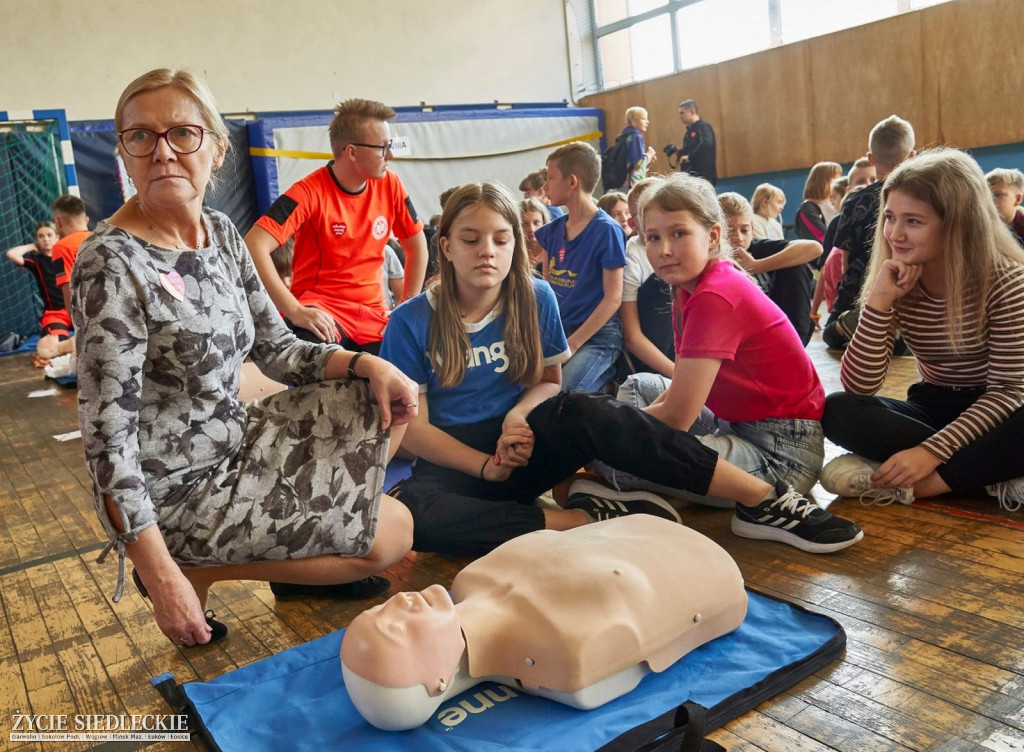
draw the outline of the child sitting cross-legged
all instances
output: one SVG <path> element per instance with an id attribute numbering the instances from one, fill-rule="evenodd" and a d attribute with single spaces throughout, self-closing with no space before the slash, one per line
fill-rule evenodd
<path id="1" fill-rule="evenodd" d="M 737 193 L 727 192 L 719 195 L 719 203 L 727 224 L 728 239 L 733 251 L 733 260 L 753 277 L 768 296 L 783 312 L 796 330 L 802 344 L 806 346 L 814 330 L 814 323 L 810 315 L 810 306 L 814 289 L 814 280 L 810 262 L 822 255 L 822 245 L 816 241 L 805 239 L 790 241 L 753 238 L 753 213 L 750 205 L 743 196 Z"/>
<path id="2" fill-rule="evenodd" d="M 822 471 L 822 487 L 831 492 L 881 504 L 985 488 L 1009 512 L 1024 506 L 1024 265 L 1024 254 L 998 214 L 981 169 L 969 155 L 946 148 L 924 152 L 896 167 L 885 179 L 871 257 L 860 298 L 861 318 L 840 366 L 844 391 L 828 395 L 823 422 L 827 438 L 852 452 L 830 462 Z M 910 387 L 905 401 L 874 396 L 885 380 L 897 330 L 916 359 L 922 380 Z"/>
<path id="3" fill-rule="evenodd" d="M 712 186 L 705 180 L 679 173 L 648 189 L 640 200 L 639 230 L 655 273 L 674 287 L 675 367 L 671 381 L 654 374 L 637 374 L 627 379 L 617 396 L 677 429 L 689 432 L 723 458 L 776 487 L 778 498 L 753 509 L 736 504 L 731 530 L 741 536 L 781 541 L 809 552 L 837 551 L 859 541 L 863 534 L 856 524 L 830 515 L 804 496 L 816 482 L 824 457 L 824 439 L 820 421 L 824 406 L 824 392 L 813 365 L 786 316 L 730 258 L 731 248 L 725 236 L 723 216 Z M 593 466 L 619 488 L 646 488 L 714 506 L 734 507 L 733 503 L 655 483 L 605 461 Z"/>
<path id="4" fill-rule="evenodd" d="M 394 310 L 383 341 L 382 354 L 419 385 L 418 413 L 402 440 L 402 447 L 416 457 L 411 476 L 391 490 L 413 513 L 415 550 L 479 555 L 520 534 L 541 529 L 563 530 L 622 514 L 648 513 L 679 521 L 678 513 L 661 498 L 646 492 L 618 492 L 585 479 L 572 482 L 565 508 L 538 507 L 536 498 L 596 458 L 666 486 L 734 500 L 743 523 L 734 527 L 739 535 L 798 543 L 805 550 L 825 552 L 844 548 L 862 537 L 858 526 L 834 518 L 803 499 L 783 483 L 769 483 L 726 461 L 690 434 L 673 428 L 658 417 L 599 393 L 560 392 L 561 364 L 569 354 L 550 285 L 531 275 L 517 204 L 505 188 L 491 184 L 461 186 L 445 206 L 439 229 L 440 281 Z"/>

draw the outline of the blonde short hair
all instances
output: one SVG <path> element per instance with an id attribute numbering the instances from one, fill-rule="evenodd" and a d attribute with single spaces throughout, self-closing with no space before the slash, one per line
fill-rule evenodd
<path id="1" fill-rule="evenodd" d="M 635 120 L 642 118 L 648 114 L 645 108 L 638 106 L 634 106 L 627 109 L 625 113 L 625 123 L 627 126 L 631 126 Z"/>
<path id="2" fill-rule="evenodd" d="M 735 192 L 725 192 L 718 195 L 718 202 L 724 216 L 727 220 L 730 218 L 745 214 L 752 215 L 753 211 L 751 205 L 744 196 Z"/>
<path id="3" fill-rule="evenodd" d="M 785 198 L 784 192 L 778 187 L 768 183 L 762 183 L 756 187 L 751 199 L 751 205 L 754 212 L 759 212 L 768 202 L 777 197 Z"/>
<path id="4" fill-rule="evenodd" d="M 123 115 L 125 106 L 130 99 L 139 94 L 172 86 L 182 89 L 190 95 L 200 108 L 205 121 L 204 125 L 212 132 L 214 138 L 226 147 L 229 141 L 229 133 L 227 127 L 219 113 L 214 97 L 207 83 L 200 77 L 185 69 L 158 68 L 141 75 L 129 84 L 122 93 L 116 106 L 114 117 L 115 130 L 120 131 L 124 128 Z"/>
<path id="5" fill-rule="evenodd" d="M 985 177 L 991 189 L 1000 186 L 1005 186 L 1014 188 L 1019 193 L 1024 193 L 1024 172 L 1018 169 L 996 168 L 987 173 Z"/>
<path id="6" fill-rule="evenodd" d="M 869 151 L 876 166 L 889 171 L 894 168 L 907 158 L 914 149 L 915 141 L 915 136 L 913 128 L 910 123 L 894 114 L 874 126 L 869 135 Z"/>
<path id="7" fill-rule="evenodd" d="M 338 104 L 334 110 L 334 116 L 329 126 L 328 131 L 332 150 L 336 155 L 340 148 L 357 141 L 362 140 L 364 127 L 368 121 L 387 121 L 395 117 L 395 111 L 390 107 L 380 102 L 363 99 L 350 99 Z"/>

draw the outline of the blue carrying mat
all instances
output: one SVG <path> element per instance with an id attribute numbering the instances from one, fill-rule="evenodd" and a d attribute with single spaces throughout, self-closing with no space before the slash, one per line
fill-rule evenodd
<path id="1" fill-rule="evenodd" d="M 648 674 L 634 691 L 594 710 L 579 710 L 502 685 L 483 682 L 442 704 L 432 719 L 419 728 L 402 732 L 380 731 L 363 720 L 347 695 L 338 658 L 344 629 L 204 682 L 177 683 L 171 673 L 150 680 L 175 712 L 189 713 L 191 731 L 204 737 L 211 749 L 227 752 L 258 750 L 353 750 L 435 752 L 486 752 L 490 750 L 579 752 L 668 749 L 699 750 L 722 749 L 703 738 L 705 733 L 744 713 L 842 656 L 847 638 L 841 626 L 832 619 L 749 589 L 748 615 L 739 629 L 693 650 L 665 672 Z"/>

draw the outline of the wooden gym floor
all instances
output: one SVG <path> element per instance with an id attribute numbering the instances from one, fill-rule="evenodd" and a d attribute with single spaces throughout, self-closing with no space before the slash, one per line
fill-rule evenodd
<path id="1" fill-rule="evenodd" d="M 730 750 L 810 751 L 819 750 L 1007 750 L 1024 748 L 1024 514 L 1002 515 L 993 499 L 937 499 L 938 504 L 868 508 L 851 499 L 836 502 L 832 510 L 857 520 L 866 531 L 863 542 L 837 555 L 814 556 L 780 544 L 742 540 L 730 534 L 730 512 L 679 504 L 685 522 L 718 541 L 736 558 L 749 584 L 831 616 L 843 624 L 849 638 L 846 657 L 710 736 Z M 55 395 L 28 399 L 29 392 L 55 386 L 32 367 L 28 354 L 0 357 L 0 589 L 3 611 L 0 623 L 0 749 L 88 749 L 89 743 L 10 743 L 12 714 L 165 714 L 169 710 L 147 682 L 158 673 L 173 672 L 180 681 L 207 679 L 342 627 L 370 603 L 348 604 L 315 600 L 277 604 L 265 582 L 218 583 L 208 604 L 230 628 L 230 637 L 218 646 L 189 650 L 175 649 L 156 628 L 148 605 L 129 582 L 119 605 L 109 601 L 116 579 L 116 563 L 95 564 L 103 536 L 94 514 L 80 440 L 56 441 L 53 436 L 77 429 L 75 392 L 58 387 Z M 463 561 L 432 555 L 387 571 L 395 592 L 439 582 L 447 586 Z M 809 348 L 828 391 L 838 389 L 838 359 L 815 338 Z M 916 375 L 912 359 L 902 358 L 893 369 L 884 393 L 901 397 Z M 195 743 L 152 743 L 149 750 L 200 749 Z M 110 742 L 100 748 L 126 751 L 140 745 Z M 814 493 L 821 504 L 835 501 L 818 487 Z"/>

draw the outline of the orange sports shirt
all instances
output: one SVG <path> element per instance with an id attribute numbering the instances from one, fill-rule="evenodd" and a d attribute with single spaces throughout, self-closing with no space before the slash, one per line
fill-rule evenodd
<path id="1" fill-rule="evenodd" d="M 91 233 L 88 229 L 71 233 L 57 241 L 52 250 L 52 257 L 61 264 L 56 277 L 57 286 L 62 286 L 70 283 L 70 276 L 79 246 Z"/>
<path id="2" fill-rule="evenodd" d="M 282 244 L 294 235 L 293 276 L 291 291 L 301 304 L 315 306 L 330 313 L 347 336 L 360 345 L 381 340 L 388 318 L 382 283 L 385 244 L 392 234 L 402 241 L 421 231 L 422 225 L 399 178 L 389 171 L 380 179 L 369 180 L 363 190 L 353 195 L 340 186 L 329 163 L 288 188 L 256 223 Z"/>

